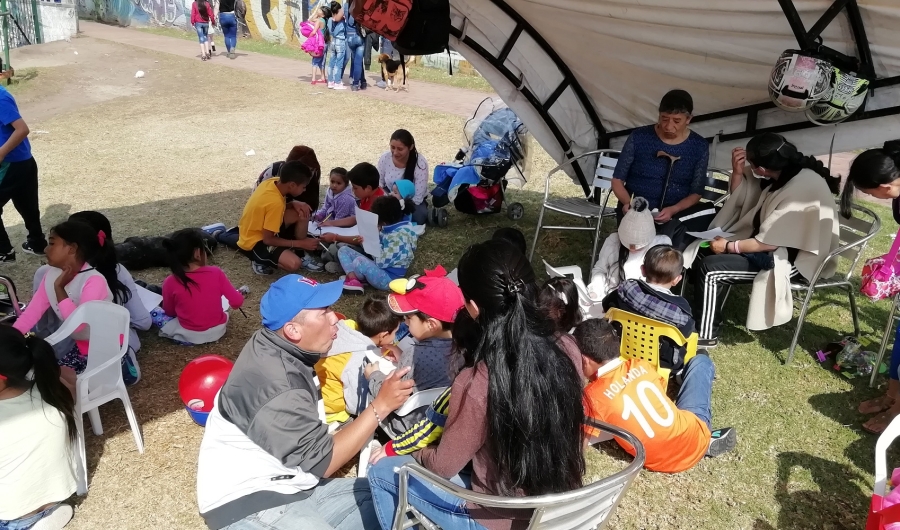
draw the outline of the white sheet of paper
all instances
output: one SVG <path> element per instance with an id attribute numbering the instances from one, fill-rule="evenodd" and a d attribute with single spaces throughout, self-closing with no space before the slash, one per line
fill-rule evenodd
<path id="1" fill-rule="evenodd" d="M 223 312 L 227 312 L 230 308 L 230 304 L 225 296 L 224 295 L 221 297 L 222 303 Z"/>
<path id="2" fill-rule="evenodd" d="M 148 312 L 160 306 L 163 298 L 162 296 L 146 289 L 146 288 L 137 285 L 137 293 L 142 303 Z"/>
<path id="3" fill-rule="evenodd" d="M 710 208 L 705 210 L 704 210 L 688 215 L 677 218 L 682 222 L 696 218 L 702 217 L 703 216 L 716 215 L 716 211 L 715 208 Z"/>
<path id="4" fill-rule="evenodd" d="M 310 221 L 308 227 L 308 233 L 311 235 L 316 236 L 323 233 L 332 233 L 337 235 L 353 237 L 359 235 L 359 231 L 357 226 L 347 227 L 331 227 L 331 226 L 319 228 L 316 222 Z"/>
<path id="5" fill-rule="evenodd" d="M 447 278 L 451 280 L 454 284 L 458 286 L 459 285 L 458 274 L 458 270 L 459 269 L 455 268 L 447 274 Z"/>
<path id="6" fill-rule="evenodd" d="M 415 231 L 418 236 L 422 236 L 424 234 L 426 227 L 426 225 L 422 224 L 423 225 L 415 224 L 412 226 L 414 233 Z"/>
<path id="7" fill-rule="evenodd" d="M 376 364 L 378 370 L 387 375 L 397 368 L 392 362 L 387 359 L 380 357 L 376 352 L 369 351 L 365 354 L 365 358 L 370 362 Z"/>
<path id="8" fill-rule="evenodd" d="M 728 238 L 734 235 L 733 233 L 723 231 L 719 228 L 714 228 L 709 230 L 700 232 L 685 232 L 689 235 L 696 238 L 701 240 L 712 241 L 717 237 Z"/>
<path id="9" fill-rule="evenodd" d="M 363 239 L 363 248 L 367 254 L 375 258 L 381 257 L 381 246 L 378 225 L 378 215 L 356 207 L 356 214 L 358 233 Z"/>

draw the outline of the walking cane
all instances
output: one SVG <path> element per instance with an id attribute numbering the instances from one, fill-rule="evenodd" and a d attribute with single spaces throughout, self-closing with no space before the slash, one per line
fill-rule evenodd
<path id="1" fill-rule="evenodd" d="M 668 171 L 664 186 L 662 197 L 660 203 L 660 209 L 664 208 L 664 203 L 666 196 L 668 188 L 672 170 L 675 164 L 681 157 L 669 154 L 661 150 L 657 152 L 657 157 L 664 157 L 669 158 L 670 162 Z"/>

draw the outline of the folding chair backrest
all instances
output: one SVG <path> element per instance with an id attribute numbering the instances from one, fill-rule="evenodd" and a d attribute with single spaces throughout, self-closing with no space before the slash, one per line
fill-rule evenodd
<path id="1" fill-rule="evenodd" d="M 881 225 L 880 220 L 872 210 L 854 204 L 851 218 L 846 219 L 839 215 L 840 227 L 839 239 L 842 250 L 835 256 L 839 259 L 844 259 L 849 261 L 848 269 L 844 275 L 849 280 L 864 249 L 870 239 L 877 235 Z"/>
<path id="2" fill-rule="evenodd" d="M 445 391 L 447 387 L 436 388 L 413 393 L 395 413 L 398 416 L 402 417 L 407 415 L 419 408 L 430 405 Z"/>
<path id="3" fill-rule="evenodd" d="M 730 174 L 726 170 L 711 168 L 707 172 L 707 177 L 701 197 L 701 202 L 708 202 L 717 205 L 721 204 L 726 199 L 730 192 Z"/>
<path id="4" fill-rule="evenodd" d="M 0 323 L 13 321 L 21 315 L 22 307 L 19 302 L 14 282 L 10 277 L 0 275 L 0 286 L 4 287 L 5 296 L 0 296 Z"/>
<path id="5" fill-rule="evenodd" d="M 65 320 L 59 330 L 46 339 L 51 345 L 69 336 L 83 325 L 87 325 L 89 333 L 89 345 L 87 365 L 83 373 L 79 375 L 79 379 L 85 378 L 89 380 L 89 392 L 102 388 L 108 388 L 118 383 L 122 376 L 120 363 L 127 350 L 127 342 L 129 333 L 130 315 L 127 309 L 112 302 L 100 301 L 91 301 L 82 304 Z"/>
<path id="6" fill-rule="evenodd" d="M 534 516 L 534 524 L 529 529 L 552 530 L 588 530 L 601 527 L 610 518 L 632 477 L 623 476 L 582 497 L 563 504 L 550 505 L 544 508 L 536 508 Z"/>
<path id="7" fill-rule="evenodd" d="M 618 160 L 619 151 L 608 150 L 600 152 L 598 156 L 598 164 L 595 171 L 595 176 L 592 185 L 594 188 L 598 188 L 606 190 L 611 189 L 611 185 L 615 168 Z"/>
<path id="8" fill-rule="evenodd" d="M 671 325 L 616 308 L 611 308 L 606 313 L 607 319 L 622 324 L 622 334 L 620 346 L 620 355 L 624 358 L 641 359 L 652 365 L 667 382 L 670 370 L 660 367 L 659 359 L 660 339 L 665 337 L 670 339 L 680 346 L 686 347 L 685 364 L 697 353 L 698 334 L 693 333 L 690 338 L 685 338 L 677 328 Z"/>

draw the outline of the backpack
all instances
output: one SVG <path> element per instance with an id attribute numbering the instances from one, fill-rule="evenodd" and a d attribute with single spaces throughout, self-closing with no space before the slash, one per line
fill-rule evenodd
<path id="1" fill-rule="evenodd" d="M 407 23 L 407 19 L 413 8 L 413 0 L 359 0 L 351 4 L 351 14 L 358 26 L 363 26 L 369 30 L 387 38 L 392 41 L 398 37 Z M 415 0 L 418 2 L 423 0 Z"/>
<path id="2" fill-rule="evenodd" d="M 415 0 L 403 30 L 394 41 L 394 47 L 402 55 L 428 55 L 442 52 L 448 49 L 451 23 L 449 0 Z"/>

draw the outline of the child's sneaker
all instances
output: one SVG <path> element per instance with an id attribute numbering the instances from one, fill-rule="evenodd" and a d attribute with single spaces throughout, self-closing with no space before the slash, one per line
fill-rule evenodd
<path id="1" fill-rule="evenodd" d="M 131 386 L 137 383 L 141 379 L 140 369 L 136 359 L 131 349 L 130 348 L 121 360 L 121 366 L 124 384 L 127 386 Z"/>
<path id="2" fill-rule="evenodd" d="M 706 455 L 710 457 L 716 457 L 731 451 L 735 448 L 737 435 L 734 428 L 729 427 L 727 428 L 712 430 L 710 442 Z"/>
<path id="3" fill-rule="evenodd" d="M 274 269 L 264 264 L 253 261 L 252 264 L 252 268 L 253 272 L 259 275 L 270 275 L 274 273 Z"/>
<path id="4" fill-rule="evenodd" d="M 325 271 L 329 273 L 336 274 L 341 274 L 344 272 L 339 262 L 335 261 L 331 261 L 326 263 L 324 267 Z"/>
<path id="5" fill-rule="evenodd" d="M 0 254 L 0 263 L 14 263 L 16 260 L 16 254 L 14 250 L 12 250 L 5 254 Z"/>
<path id="6" fill-rule="evenodd" d="M 64 527 L 72 520 L 74 512 L 73 508 L 67 504 L 61 504 L 56 508 L 50 514 L 40 519 L 35 525 L 31 527 L 34 530 L 44 530 L 59 529 Z"/>
<path id="7" fill-rule="evenodd" d="M 327 88 L 329 89 L 333 89 L 334 87 L 334 83 L 330 82 L 327 82 Z"/>
<path id="8" fill-rule="evenodd" d="M 217 235 L 227 230 L 227 227 L 222 223 L 213 223 L 215 224 L 208 225 L 200 228 L 205 232 L 211 235 L 215 239 Z"/>
<path id="9" fill-rule="evenodd" d="M 44 255 L 44 251 L 47 243 L 37 243 L 37 244 L 29 240 L 22 243 L 22 248 L 24 252 L 28 254 L 40 256 Z"/>
<path id="10" fill-rule="evenodd" d="M 344 281 L 343 290 L 353 292 L 364 293 L 364 287 L 362 283 L 358 279 L 354 278 L 350 279 L 345 278 Z"/>
<path id="11" fill-rule="evenodd" d="M 302 267 L 303 268 L 313 272 L 320 272 L 324 269 L 323 265 L 315 260 L 311 256 L 307 256 L 301 259 Z"/>

